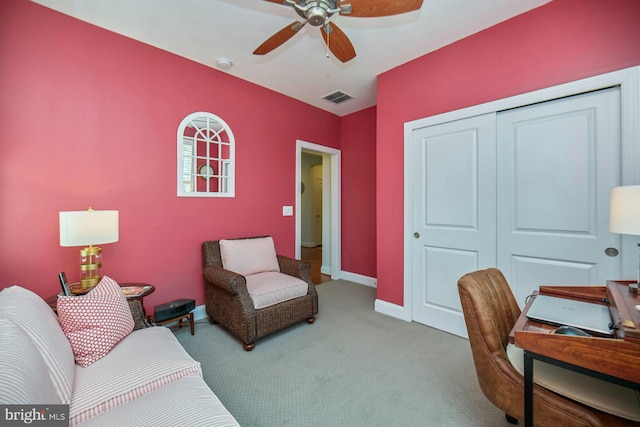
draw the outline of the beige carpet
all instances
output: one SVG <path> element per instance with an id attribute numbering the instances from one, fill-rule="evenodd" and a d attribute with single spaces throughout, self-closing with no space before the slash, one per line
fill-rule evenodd
<path id="1" fill-rule="evenodd" d="M 485 398 L 478 386 L 468 341 L 417 323 L 406 322 L 374 312 L 375 289 L 345 281 L 331 281 L 317 287 L 319 298 L 319 312 L 315 325 L 303 323 L 259 340 L 253 352 L 245 352 L 239 342 L 219 327 L 204 321 L 197 323 L 195 336 L 190 335 L 188 328 L 174 329 L 179 340 L 193 357 L 201 362 L 205 380 L 242 426 L 346 427 L 367 426 L 458 426 L 481 427 L 508 426 L 502 413 Z"/>

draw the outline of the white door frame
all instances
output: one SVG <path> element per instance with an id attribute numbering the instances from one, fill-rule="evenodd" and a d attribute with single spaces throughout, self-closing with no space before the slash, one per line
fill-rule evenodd
<path id="1" fill-rule="evenodd" d="M 415 129 L 461 119 L 536 103 L 619 85 L 621 89 L 621 122 L 622 185 L 640 184 L 640 120 L 640 66 L 637 66 L 527 93 L 404 123 L 404 246 L 403 265 L 404 299 L 403 306 L 396 306 L 384 301 L 376 300 L 376 310 L 407 321 L 412 321 L 412 283 L 411 279 L 413 268 L 411 258 L 412 226 L 413 220 L 411 211 L 412 174 L 410 157 L 410 148 L 412 134 Z M 631 236 L 622 236 L 621 264 L 623 275 L 634 278 L 637 265 L 637 249 L 635 249 L 638 239 Z"/>
<path id="2" fill-rule="evenodd" d="M 341 274 L 341 211 L 340 204 L 341 196 L 340 192 L 341 166 L 341 150 L 301 140 L 296 140 L 296 178 L 295 185 L 296 189 L 295 210 L 295 257 L 299 259 L 301 255 L 301 218 L 299 214 L 301 210 L 301 159 L 303 150 L 330 157 L 330 178 L 327 188 L 326 179 L 323 179 L 323 193 L 330 192 L 330 243 L 331 265 L 331 279 L 339 279 Z M 323 230 L 325 220 L 323 215 Z"/>

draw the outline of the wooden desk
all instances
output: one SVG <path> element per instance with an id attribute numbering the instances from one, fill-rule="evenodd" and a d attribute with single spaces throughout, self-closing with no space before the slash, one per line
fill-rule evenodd
<path id="1" fill-rule="evenodd" d="M 613 324 L 618 327 L 613 338 L 584 337 L 549 334 L 555 327 L 527 320 L 526 313 L 535 295 L 528 301 L 510 335 L 509 341 L 524 350 L 525 402 L 525 426 L 533 426 L 533 360 L 536 359 L 638 390 L 640 390 L 640 313 L 634 307 L 640 304 L 639 295 L 628 292 L 629 281 L 608 281 L 606 286 L 573 287 L 569 286 L 544 286 L 540 288 L 539 294 L 549 295 L 609 305 Z"/>

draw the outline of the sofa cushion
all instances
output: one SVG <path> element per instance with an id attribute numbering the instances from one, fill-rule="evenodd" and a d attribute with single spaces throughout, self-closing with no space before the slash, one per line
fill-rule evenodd
<path id="1" fill-rule="evenodd" d="M 640 392 L 602 380 L 584 375 L 570 370 L 534 360 L 534 382 L 547 389 L 589 406 L 614 415 L 631 420 L 640 421 Z M 520 374 L 524 376 L 524 357 L 523 350 L 512 344 L 507 344 L 507 355 L 512 365 Z"/>
<path id="2" fill-rule="evenodd" d="M 280 271 L 273 239 L 271 237 L 229 240 L 219 240 L 222 263 L 224 268 L 244 276 L 264 272 L 278 272 Z"/>
<path id="3" fill-rule="evenodd" d="M 75 363 L 71 347 L 61 328 L 57 317 L 49 305 L 41 298 L 30 290 L 17 286 L 12 286 L 0 291 L 0 319 L 8 319 L 14 322 L 33 343 L 41 355 L 46 365 L 57 396 L 62 404 L 69 404 L 71 400 L 72 388 L 74 380 Z"/>
<path id="4" fill-rule="evenodd" d="M 201 376 L 200 363 L 190 357 L 169 329 L 162 327 L 152 327 L 134 331 L 116 345 L 107 356 L 86 367 L 76 366 L 75 379 L 72 402 L 70 408 L 70 418 L 71 424 L 79 423 L 140 397 L 187 375 Z M 181 394 L 173 397 L 182 402 Z"/>
<path id="5" fill-rule="evenodd" d="M 76 363 L 84 367 L 88 366 L 106 355 L 116 344 L 133 330 L 134 322 L 129 305 L 118 284 L 111 278 L 104 276 L 98 285 L 84 296 L 60 296 L 57 301 L 57 310 L 62 328 L 72 347 Z"/>
<path id="6" fill-rule="evenodd" d="M 13 322 L 7 319 L 0 319 L 0 401 L 3 405 L 12 404 L 62 404 L 60 400 L 48 371 L 47 365 L 32 340 Z"/>
<path id="7" fill-rule="evenodd" d="M 139 398 L 124 404 L 115 410 L 106 412 L 78 425 L 84 427 L 119 427 L 129 425 L 140 427 L 172 426 L 179 427 L 185 426 L 194 427 L 239 427 L 238 423 L 200 377 L 189 375 L 158 389 Z"/>
<path id="8" fill-rule="evenodd" d="M 308 294 L 308 284 L 301 279 L 278 272 L 265 272 L 246 276 L 247 289 L 256 309 L 267 307 L 276 304 Z"/>

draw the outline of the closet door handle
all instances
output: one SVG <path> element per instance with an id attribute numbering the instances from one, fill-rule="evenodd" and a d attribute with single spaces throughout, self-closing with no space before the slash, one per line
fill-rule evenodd
<path id="1" fill-rule="evenodd" d="M 615 257 L 617 256 L 619 252 L 616 248 L 610 247 L 609 247 L 604 250 L 605 254 L 610 257 Z"/>

